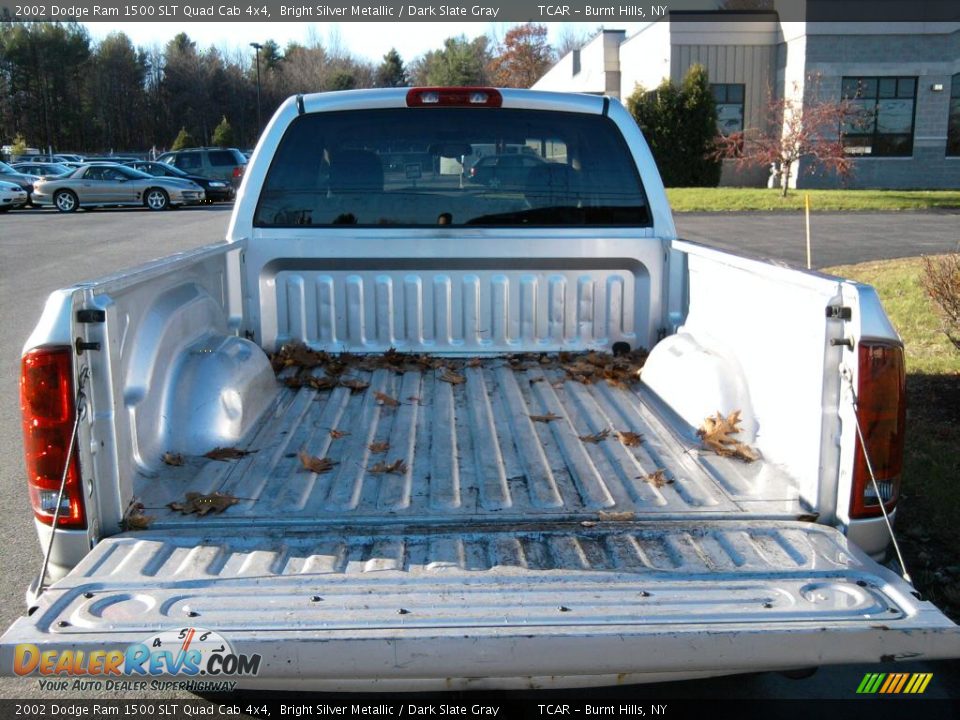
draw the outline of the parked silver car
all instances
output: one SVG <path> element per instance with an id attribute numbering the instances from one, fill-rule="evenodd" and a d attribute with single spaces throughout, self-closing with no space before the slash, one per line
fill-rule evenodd
<path id="1" fill-rule="evenodd" d="M 144 206 L 152 210 L 162 210 L 175 206 L 200 203 L 205 197 L 203 189 L 193 181 L 171 178 L 155 177 L 131 168 L 115 164 L 100 163 L 82 165 L 70 174 L 54 178 L 44 178 L 34 183 L 33 202 L 41 206 L 52 205 L 62 212 L 73 212 L 79 207 L 112 206 Z"/>
<path id="2" fill-rule="evenodd" d="M 4 181 L 0 181 L 0 212 L 5 212 L 9 210 L 24 206 L 27 202 L 28 198 L 27 192 L 21 188 L 18 184 Z"/>

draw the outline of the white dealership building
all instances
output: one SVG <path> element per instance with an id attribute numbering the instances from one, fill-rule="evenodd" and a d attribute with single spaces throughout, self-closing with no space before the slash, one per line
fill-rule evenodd
<path id="1" fill-rule="evenodd" d="M 848 99 L 858 106 L 866 119 L 842 134 L 847 151 L 856 158 L 854 174 L 846 186 L 868 188 L 960 188 L 960 22 L 788 22 L 775 13 L 673 12 L 668 20 L 652 23 L 629 38 L 623 30 L 603 29 L 582 47 L 563 56 L 533 87 L 537 89 L 609 94 L 626 100 L 638 86 L 653 91 L 665 77 L 679 83 L 691 65 L 699 63 L 706 66 L 717 103 L 721 130 L 731 132 L 757 126 L 765 120 L 769 99 L 791 94 L 801 102 Z M 725 166 L 722 184 L 766 184 L 769 171 L 739 172 Z M 801 173 L 797 183 L 802 187 L 833 187 L 837 179 Z"/>

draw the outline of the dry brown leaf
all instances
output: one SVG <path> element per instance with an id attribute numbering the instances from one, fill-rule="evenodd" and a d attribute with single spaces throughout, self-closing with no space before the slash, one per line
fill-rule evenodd
<path id="1" fill-rule="evenodd" d="M 599 432 L 591 435 L 579 436 L 579 439 L 584 442 L 596 444 L 604 440 L 608 437 L 610 433 L 609 428 Z"/>
<path id="2" fill-rule="evenodd" d="M 553 421 L 562 419 L 561 416 L 550 413 L 543 415 L 530 415 L 529 417 L 532 421 L 537 422 L 549 423 Z"/>
<path id="3" fill-rule="evenodd" d="M 353 395 L 354 394 L 362 391 L 369 387 L 369 383 L 355 378 L 347 378 L 345 379 L 340 379 L 338 384 L 349 389 Z"/>
<path id="4" fill-rule="evenodd" d="M 466 378 L 447 368 L 444 372 L 439 375 L 438 379 L 445 382 L 455 385 L 466 383 Z"/>
<path id="5" fill-rule="evenodd" d="M 370 474 L 383 474 L 387 473 L 394 474 L 404 474 L 408 471 L 408 466 L 402 458 L 400 458 L 391 463 L 388 464 L 382 461 L 375 464 L 367 469 Z"/>
<path id="6" fill-rule="evenodd" d="M 391 396 L 379 391 L 375 391 L 374 395 L 378 403 L 379 404 L 391 407 L 397 407 L 400 405 L 399 401 Z"/>
<path id="7" fill-rule="evenodd" d="M 638 433 L 630 431 L 617 431 L 616 433 L 617 437 L 625 447 L 634 447 L 639 445 L 642 443 L 643 439 L 642 435 Z"/>
<path id="8" fill-rule="evenodd" d="M 140 501 L 133 500 L 128 506 L 120 522 L 120 527 L 122 531 L 136 531 L 148 529 L 155 517 L 144 514 L 144 506 Z"/>
<path id="9" fill-rule="evenodd" d="M 165 464 L 173 466 L 183 466 L 185 462 L 183 455 L 178 453 L 165 452 L 162 456 L 162 460 Z"/>
<path id="10" fill-rule="evenodd" d="M 755 449 L 744 443 L 738 442 L 733 445 L 733 456 L 746 462 L 753 462 L 759 459 L 760 455 Z"/>
<path id="11" fill-rule="evenodd" d="M 389 443 L 384 441 L 385 442 L 375 442 L 368 445 L 369 450 L 373 453 L 376 454 L 386 453 L 389 449 L 390 446 Z"/>
<path id="12" fill-rule="evenodd" d="M 705 449 L 712 451 L 718 455 L 726 457 L 735 457 L 746 462 L 753 462 L 759 458 L 759 454 L 752 448 L 731 436 L 741 432 L 740 421 L 740 410 L 735 410 L 725 417 L 718 411 L 715 416 L 706 417 L 697 433 Z"/>
<path id="13" fill-rule="evenodd" d="M 483 361 L 482 358 L 476 357 L 469 360 L 465 363 L 465 366 L 473 368 L 481 366 Z"/>
<path id="14" fill-rule="evenodd" d="M 673 480 L 666 477 L 665 472 L 665 469 L 660 468 L 644 477 L 645 481 L 653 485 L 658 488 L 660 488 L 668 484 L 673 484 Z"/>
<path id="15" fill-rule="evenodd" d="M 350 435 L 350 432 L 337 429 L 331 429 L 329 432 L 330 437 L 335 440 L 345 437 Z"/>
<path id="16" fill-rule="evenodd" d="M 326 390 L 334 388 L 337 384 L 337 380 L 334 378 L 326 376 L 319 377 L 309 376 L 303 380 L 303 384 L 304 384 L 316 390 Z"/>
<path id="17" fill-rule="evenodd" d="M 327 457 L 322 458 L 313 456 L 306 452 L 301 450 L 298 455 L 303 468 L 309 471 L 319 474 L 323 474 L 332 470 L 338 463 Z"/>
<path id="18" fill-rule="evenodd" d="M 167 507 L 185 514 L 196 514 L 200 516 L 204 516 L 211 512 L 220 513 L 239 502 L 237 498 L 229 494 L 222 494 L 218 492 L 206 495 L 195 492 L 187 492 L 185 496 L 186 501 L 182 503 L 176 502 L 169 503 Z"/>
<path id="19" fill-rule="evenodd" d="M 279 352 L 271 356 L 271 363 L 276 372 L 283 368 L 295 366 L 305 368 L 312 368 L 326 363 L 330 357 L 326 352 L 312 350 L 302 343 L 290 343 L 283 346 Z"/>
<path id="20" fill-rule="evenodd" d="M 298 375 L 288 377 L 284 378 L 282 382 L 288 387 L 294 389 L 298 389 L 302 387 L 304 381 L 302 377 Z"/>
<path id="21" fill-rule="evenodd" d="M 222 461 L 237 459 L 242 458 L 256 451 L 250 451 L 244 450 L 234 447 L 217 447 L 205 454 L 205 457 L 215 460 Z"/>
<path id="22" fill-rule="evenodd" d="M 623 522 L 635 520 L 635 513 L 630 511 L 609 512 L 605 511 L 599 511 L 598 515 L 599 521 Z"/>

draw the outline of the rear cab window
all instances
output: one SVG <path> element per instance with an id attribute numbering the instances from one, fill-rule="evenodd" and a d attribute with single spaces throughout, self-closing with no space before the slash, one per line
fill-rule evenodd
<path id="1" fill-rule="evenodd" d="M 651 218 L 642 184 L 630 152 L 616 125 L 606 116 L 535 110 L 443 107 L 426 109 L 403 108 L 315 113 L 297 117 L 287 129 L 267 173 L 254 218 L 256 227 L 326 226 L 330 225 L 401 226 L 467 225 L 475 226 L 566 225 L 650 226 Z"/>

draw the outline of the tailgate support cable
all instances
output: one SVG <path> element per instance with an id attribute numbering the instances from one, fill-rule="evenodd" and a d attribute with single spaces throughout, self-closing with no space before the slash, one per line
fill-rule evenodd
<path id="1" fill-rule="evenodd" d="M 880 501 L 879 505 L 901 569 L 903 579 L 913 586 L 913 581 L 907 569 L 887 511 L 882 498 L 869 455 L 859 419 L 858 410 L 858 399 L 853 384 L 852 374 L 846 371 L 844 374 L 849 384 L 854 411 L 854 420 L 857 433 L 864 456 L 874 491 Z"/>
<path id="2" fill-rule="evenodd" d="M 65 487 L 71 461 L 76 443 L 79 424 L 85 413 L 85 403 L 84 386 L 89 374 L 89 369 L 85 365 L 79 374 L 78 387 L 75 400 L 76 412 L 69 444 L 67 450 L 65 464 L 60 483 L 51 529 L 50 538 L 45 552 L 37 589 L 37 598 L 41 595 L 45 588 L 45 582 L 50 558 L 57 529 Z"/>

